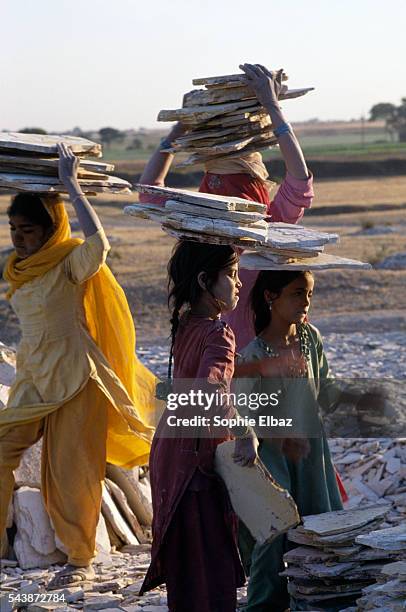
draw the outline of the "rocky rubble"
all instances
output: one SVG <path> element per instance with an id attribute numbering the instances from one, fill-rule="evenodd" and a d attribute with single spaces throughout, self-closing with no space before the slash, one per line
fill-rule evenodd
<path id="1" fill-rule="evenodd" d="M 157 589 L 142 597 L 137 595 L 150 560 L 148 544 L 125 544 L 111 522 L 103 515 L 99 529 L 99 561 L 96 580 L 84 588 L 72 588 L 47 593 L 65 594 L 65 601 L 31 602 L 25 609 L 33 611 L 94 610 L 125 610 L 132 612 L 167 611 L 165 589 Z M 350 497 L 346 509 L 353 510 L 361 506 L 389 502 L 390 506 L 381 527 L 386 529 L 400 524 L 405 515 L 406 479 L 405 472 L 406 456 L 406 439 L 377 437 L 372 439 L 352 438 L 337 438 L 329 440 L 332 454 Z M 406 335 L 391 332 L 380 335 L 379 340 L 375 334 L 326 334 L 323 338 L 337 376 L 354 375 L 362 371 L 362 375 L 370 378 L 391 376 L 401 378 L 406 369 Z M 140 543 L 141 539 L 134 517 L 139 524 L 144 538 L 148 538 L 148 523 L 151 517 L 151 506 L 148 480 L 143 470 L 123 471 L 120 476 L 109 465 L 107 487 L 117 512 Z M 36 518 L 46 512 L 40 508 L 39 473 L 40 444 L 29 450 L 16 474 L 18 500 L 10 510 L 9 526 L 35 524 L 35 529 L 45 522 Z M 48 568 L 23 569 L 16 559 L 1 560 L 1 583 L 0 608 L 2 612 L 19 608 L 9 605 L 9 595 L 46 594 L 46 586 L 59 568 L 53 560 Z M 396 599 L 389 604 L 393 607 L 373 608 L 376 597 L 387 597 L 385 584 L 389 582 L 389 588 L 405 581 L 403 573 L 399 570 L 397 574 L 376 573 L 378 592 L 371 586 L 366 587 L 361 597 L 366 599 L 351 610 L 377 609 L 382 611 L 402 609 Z M 13 350 L 0 344 L 0 398 L 4 406 L 14 373 Z M 138 351 L 139 357 L 156 373 L 164 378 L 166 371 L 167 349 L 163 346 L 150 346 Z M 48 552 L 53 545 L 48 531 L 30 538 L 30 544 Z M 18 516 L 23 498 L 34 501 L 32 507 L 35 511 L 28 518 L 26 508 L 20 520 Z M 239 589 L 239 605 L 245 601 L 245 589 Z M 61 553 L 62 545 L 55 540 L 55 547 L 50 554 L 57 550 Z M 398 571 L 387 564 L 387 572 Z M 122 492 L 127 505 L 112 483 Z M 14 554 L 10 548 L 9 556 Z"/>
<path id="2" fill-rule="evenodd" d="M 357 599 L 364 593 L 371 595 L 367 602 L 373 601 L 371 593 L 384 593 L 388 600 L 392 596 L 406 594 L 405 585 L 398 579 L 392 592 L 386 580 L 385 567 L 389 563 L 406 560 L 406 527 L 404 523 L 395 527 L 385 528 L 385 515 L 389 507 L 384 504 L 376 504 L 352 510 L 345 510 L 303 517 L 303 525 L 289 531 L 288 539 L 299 546 L 285 554 L 287 569 L 281 574 L 289 577 L 288 590 L 295 599 L 299 609 L 338 611 L 356 603 Z M 376 583 L 376 577 L 383 575 L 383 586 L 379 589 Z M 376 609 L 368 607 L 358 607 L 353 610 Z"/>
<path id="3" fill-rule="evenodd" d="M 390 525 L 395 525 L 405 520 L 406 512 L 406 438 L 401 439 L 331 439 L 329 443 L 334 463 L 341 476 L 349 498 L 346 507 L 353 508 L 369 503 L 376 503 L 383 500 L 391 504 L 385 520 Z"/>
<path id="4" fill-rule="evenodd" d="M 400 560 L 384 565 L 376 578 L 376 583 L 362 589 L 362 596 L 358 599 L 355 607 L 347 608 L 344 612 L 361 612 L 365 610 L 373 610 L 377 612 L 399 612 L 405 610 L 406 606 L 406 525 L 401 525 L 397 527 L 373 532 L 365 536 L 357 538 L 357 542 L 370 547 L 375 554 L 380 554 L 384 551 L 398 557 Z"/>
<path id="5" fill-rule="evenodd" d="M 60 567 L 52 566 L 45 570 L 35 570 L 24 572 L 17 566 L 17 562 L 4 560 L 1 564 L 1 579 L 2 587 L 0 603 L 1 612 L 16 610 L 21 606 L 21 597 L 19 605 L 6 607 L 14 596 L 31 593 L 53 598 L 50 603 L 30 602 L 24 610 L 31 612 L 64 612 L 70 610 L 123 610 L 127 612 L 164 612 L 168 611 L 166 593 L 165 588 L 158 588 L 142 596 L 138 595 L 141 585 L 150 561 L 150 545 L 145 545 L 124 547 L 120 552 L 112 553 L 112 565 L 100 564 L 96 566 L 96 578 L 93 582 L 82 587 L 73 587 L 52 591 L 47 591 L 46 587 Z M 246 595 L 246 589 L 239 589 L 239 605 L 245 601 Z"/>

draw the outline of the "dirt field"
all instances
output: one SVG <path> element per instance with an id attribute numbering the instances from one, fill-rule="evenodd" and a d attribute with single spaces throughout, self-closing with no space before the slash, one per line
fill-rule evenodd
<path id="1" fill-rule="evenodd" d="M 341 241 L 339 245 L 328 249 L 349 257 L 357 258 L 374 264 L 395 253 L 406 252 L 406 216 L 403 207 L 406 203 L 406 177 L 333 181 L 324 181 L 316 183 L 316 196 L 311 214 L 303 220 L 305 225 L 340 233 Z M 110 265 L 126 291 L 136 323 L 139 341 L 145 344 L 165 340 L 168 333 L 168 312 L 166 306 L 166 266 L 174 240 L 166 236 L 157 226 L 123 215 L 123 206 L 135 200 L 136 196 L 112 198 L 100 197 L 93 200 L 111 242 Z M 350 315 L 356 330 L 358 316 L 368 325 L 365 315 L 376 314 L 375 322 L 393 313 L 406 310 L 406 269 L 397 271 L 378 270 L 364 271 L 328 271 L 318 273 L 312 309 L 314 318 L 327 317 L 333 322 L 336 317 Z M 0 339 L 4 342 L 16 342 L 18 338 L 18 327 L 14 316 L 5 298 L 6 283 L 0 282 Z M 8 221 L 5 212 L 9 199 L 3 195 L 0 199 L 0 249 L 9 246 Z M 330 207 L 335 214 L 317 214 L 318 210 Z M 388 205 L 386 209 L 380 210 L 382 204 Z M 351 212 L 353 206 L 358 212 Z"/>

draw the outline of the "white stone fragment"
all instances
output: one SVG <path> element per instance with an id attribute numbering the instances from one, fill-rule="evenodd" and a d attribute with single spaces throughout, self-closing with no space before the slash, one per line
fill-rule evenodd
<path id="1" fill-rule="evenodd" d="M 300 518 L 294 500 L 288 492 L 278 485 L 263 465 L 259 462 L 252 467 L 243 467 L 234 462 L 232 457 L 236 442 L 230 441 L 218 445 L 215 458 L 215 469 L 225 482 L 234 510 L 248 528 L 256 541 L 262 543 L 266 541 L 270 541 L 293 526 L 298 524 Z"/>
<path id="2" fill-rule="evenodd" d="M 117 508 L 111 496 L 106 487 L 103 487 L 102 506 L 102 511 L 105 518 L 110 524 L 113 530 L 123 543 L 136 545 L 140 543 L 130 528 Z"/>
<path id="3" fill-rule="evenodd" d="M 26 487 L 22 487 L 15 492 L 14 497 L 14 519 L 16 524 L 17 530 L 16 536 L 14 542 L 14 550 L 21 568 L 26 569 L 38 567 L 45 568 L 52 564 L 61 563 L 65 562 L 66 557 L 61 551 L 57 550 L 54 534 L 50 521 L 45 509 L 41 493 L 39 490 Z"/>

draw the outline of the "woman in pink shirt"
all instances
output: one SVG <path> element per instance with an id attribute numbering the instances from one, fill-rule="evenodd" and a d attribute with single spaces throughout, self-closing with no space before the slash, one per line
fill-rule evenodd
<path id="1" fill-rule="evenodd" d="M 313 198 L 313 178 L 307 167 L 300 145 L 291 126 L 287 123 L 278 101 L 281 85 L 282 71 L 271 72 L 261 65 L 244 64 L 240 66 L 246 76 L 248 84 L 254 91 L 259 101 L 271 117 L 272 123 L 286 167 L 286 175 L 271 202 L 269 192 L 268 174 L 260 153 L 250 153 L 236 157 L 216 158 L 206 164 L 204 177 L 199 188 L 201 192 L 240 197 L 265 204 L 272 222 L 297 223 L 303 216 L 305 208 L 309 208 Z M 236 338 L 237 351 L 241 349 L 254 338 L 253 318 L 249 303 L 249 295 L 259 272 L 241 270 L 241 278 L 243 285 L 238 306 L 233 312 L 226 315 L 225 319 L 233 330 Z M 184 134 L 185 128 L 182 124 L 177 123 L 152 156 L 144 170 L 139 183 L 163 186 L 174 158 L 174 154 L 164 152 L 176 138 Z M 140 201 L 165 202 L 161 197 L 151 200 L 151 196 L 141 196 Z"/>

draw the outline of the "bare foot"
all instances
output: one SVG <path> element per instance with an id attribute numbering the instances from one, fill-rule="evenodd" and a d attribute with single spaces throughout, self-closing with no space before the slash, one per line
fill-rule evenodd
<path id="1" fill-rule="evenodd" d="M 92 565 L 81 567 L 74 566 L 70 564 L 66 564 L 63 569 L 56 573 L 53 579 L 48 584 L 47 589 L 53 590 L 69 586 L 78 586 L 92 581 L 95 577 L 95 573 Z"/>

